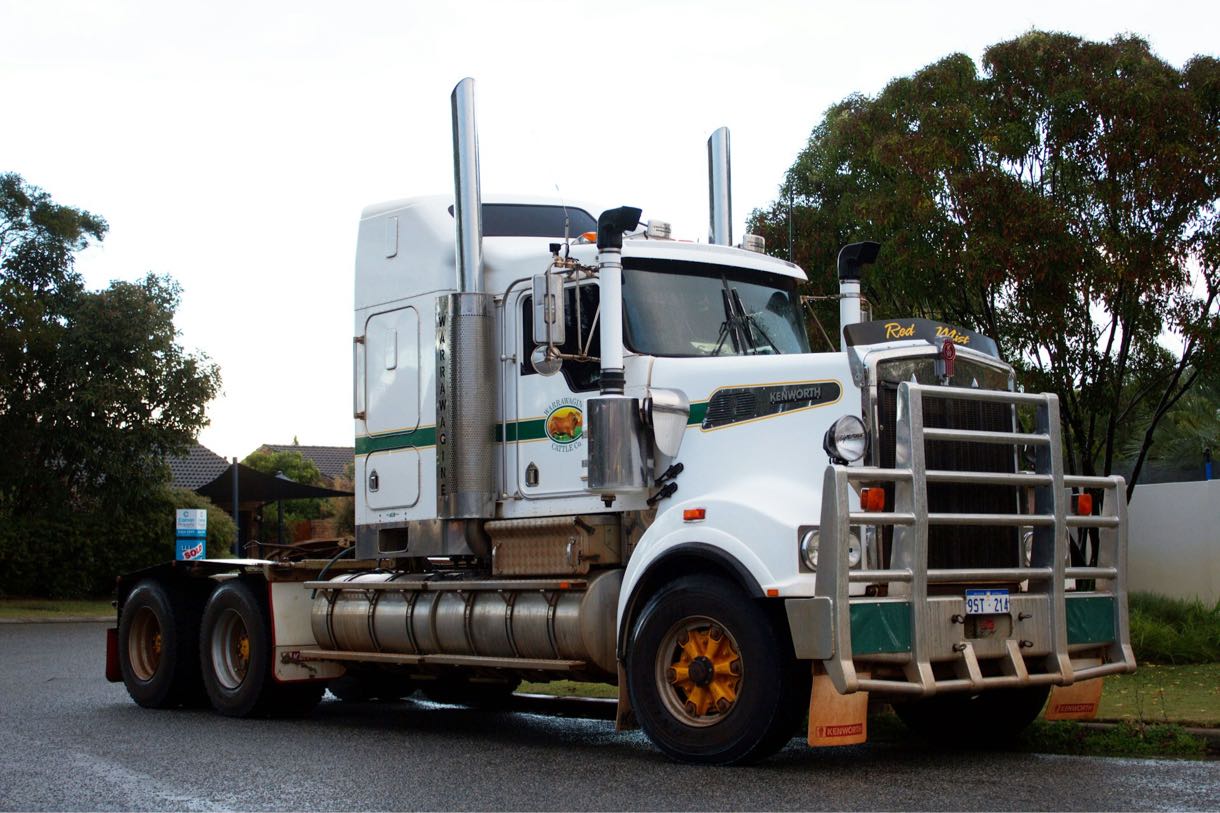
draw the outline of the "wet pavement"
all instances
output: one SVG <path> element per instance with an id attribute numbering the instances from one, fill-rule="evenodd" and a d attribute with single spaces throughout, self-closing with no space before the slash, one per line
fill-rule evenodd
<path id="1" fill-rule="evenodd" d="M 709 811 L 750 809 L 1107 810 L 1208 810 L 1220 808 L 1220 763 L 937 751 L 918 744 L 878 744 L 813 752 L 796 739 L 778 756 L 756 767 L 725 769 L 697 768 L 668 762 L 640 733 L 616 734 L 607 720 L 566 718 L 528 712 L 486 713 L 416 701 L 347 704 L 328 698 L 305 720 L 231 720 L 206 711 L 150 711 L 135 706 L 121 686 L 104 680 L 104 623 L 0 625 L 0 810 L 373 810 L 377 809 L 568 810 L 632 809 Z"/>

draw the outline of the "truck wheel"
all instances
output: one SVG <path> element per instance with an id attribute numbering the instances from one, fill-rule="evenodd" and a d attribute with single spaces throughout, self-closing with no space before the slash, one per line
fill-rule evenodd
<path id="1" fill-rule="evenodd" d="M 199 654 L 204 685 L 213 708 L 225 716 L 241 717 L 265 715 L 296 715 L 306 713 L 320 701 L 324 686 L 321 682 L 281 684 L 274 679 L 269 625 L 265 607 L 248 585 L 236 579 L 226 582 L 216 589 L 209 600 L 203 614 Z"/>
<path id="2" fill-rule="evenodd" d="M 946 744 L 959 745 L 967 741 L 973 744 L 1003 744 L 1009 742 L 1037 718 L 1045 704 L 1050 690 L 1049 686 L 1033 686 L 1011 689 L 998 689 L 975 695 L 957 693 L 934 696 L 924 700 L 895 703 L 892 708 L 907 727 L 925 739 Z"/>
<path id="3" fill-rule="evenodd" d="M 731 764 L 761 760 L 783 747 L 801 724 L 808 699 L 809 681 L 791 654 L 791 647 L 760 605 L 727 580 L 709 575 L 691 575 L 668 584 L 649 600 L 634 626 L 629 645 L 626 671 L 631 704 L 642 728 L 657 747 L 674 759 L 700 764 Z"/>
<path id="4" fill-rule="evenodd" d="M 124 684 L 133 700 L 145 708 L 165 708 L 200 704 L 205 698 L 200 673 L 196 643 L 199 632 L 198 605 L 188 596 L 171 595 L 162 583 L 150 579 L 138 583 L 124 602 L 119 625 L 119 661 Z"/>

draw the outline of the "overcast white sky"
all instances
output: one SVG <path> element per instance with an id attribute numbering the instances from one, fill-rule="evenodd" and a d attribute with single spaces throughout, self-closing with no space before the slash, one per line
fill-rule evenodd
<path id="1" fill-rule="evenodd" d="M 622 2 L 254 2 L 0 0 L 0 171 L 16 171 L 63 202 L 101 214 L 112 226 L 105 243 L 82 254 L 77 265 L 93 288 L 153 271 L 173 275 L 186 291 L 177 321 L 185 346 L 204 351 L 221 366 L 225 393 L 212 404 L 201 441 L 225 457 L 244 456 L 262 443 L 351 444 L 350 389 L 352 272 L 358 215 L 366 203 L 452 190 L 449 93 L 464 75 L 476 78 L 483 191 L 546 194 L 641 206 L 649 216 L 670 220 L 681 238 L 707 239 L 706 138 L 720 125 L 732 130 L 735 238 L 750 210 L 766 204 L 826 107 L 854 91 L 873 95 L 890 80 L 959 50 L 978 59 L 985 47 L 1033 28 L 1062 30 L 1102 40 L 1127 31 L 1145 36 L 1160 56 L 1178 66 L 1197 53 L 1217 54 L 1220 4 L 1213 2 L 856 2 L 840 3 L 696 0 Z"/>

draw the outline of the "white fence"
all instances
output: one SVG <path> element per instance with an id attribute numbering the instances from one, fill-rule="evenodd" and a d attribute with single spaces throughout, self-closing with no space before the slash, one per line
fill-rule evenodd
<path id="1" fill-rule="evenodd" d="M 1140 485 L 1134 491 L 1129 507 L 1129 590 L 1146 591 L 1186 599 L 1198 598 L 1210 607 L 1220 600 L 1220 480 Z"/>

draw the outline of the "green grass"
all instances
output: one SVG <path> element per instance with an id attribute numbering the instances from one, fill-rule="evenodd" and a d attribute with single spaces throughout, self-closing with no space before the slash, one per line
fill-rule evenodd
<path id="1" fill-rule="evenodd" d="M 1129 599 L 1131 643 L 1139 663 L 1182 664 L 1203 664 L 1220 662 L 1220 602 L 1210 608 L 1198 600 L 1188 601 L 1147 593 L 1133 593 Z"/>
<path id="2" fill-rule="evenodd" d="M 1048 722 L 1040 719 L 1022 733 L 1016 745 L 1017 749 L 1031 752 L 1099 756 L 1173 757 L 1202 758 L 1207 752 L 1206 741 L 1185 731 L 1180 725 L 1168 723 L 1143 724 L 1125 720 L 1113 728 L 1099 729 L 1072 722 Z"/>
<path id="3" fill-rule="evenodd" d="M 109 600 L 60 600 L 38 599 L 6 599 L 0 599 L 0 618 L 17 618 L 21 617 L 42 618 L 51 618 L 69 616 L 91 616 L 114 615 L 114 609 Z"/>
<path id="4" fill-rule="evenodd" d="M 1072 722 L 1049 722 L 1038 719 L 1004 750 L 1012 751 L 1077 755 L 1202 758 L 1207 752 L 1207 741 L 1190 734 L 1177 725 L 1164 723 L 1147 725 L 1126 721 L 1113 728 L 1098 729 Z M 869 716 L 869 741 L 896 743 L 911 742 L 915 736 L 888 707 Z"/>
<path id="5" fill-rule="evenodd" d="M 1157 723 L 1172 722 L 1210 727 L 1220 726 L 1220 663 L 1177 666 L 1142 663 L 1134 674 L 1107 677 L 1098 719 L 1122 720 L 1140 723 Z"/>
<path id="6" fill-rule="evenodd" d="M 559 680 L 545 683 L 523 682 L 518 689 L 519 692 L 551 695 L 562 697 L 589 697 L 618 699 L 618 688 L 612 685 L 597 683 L 585 683 L 567 680 Z"/>

